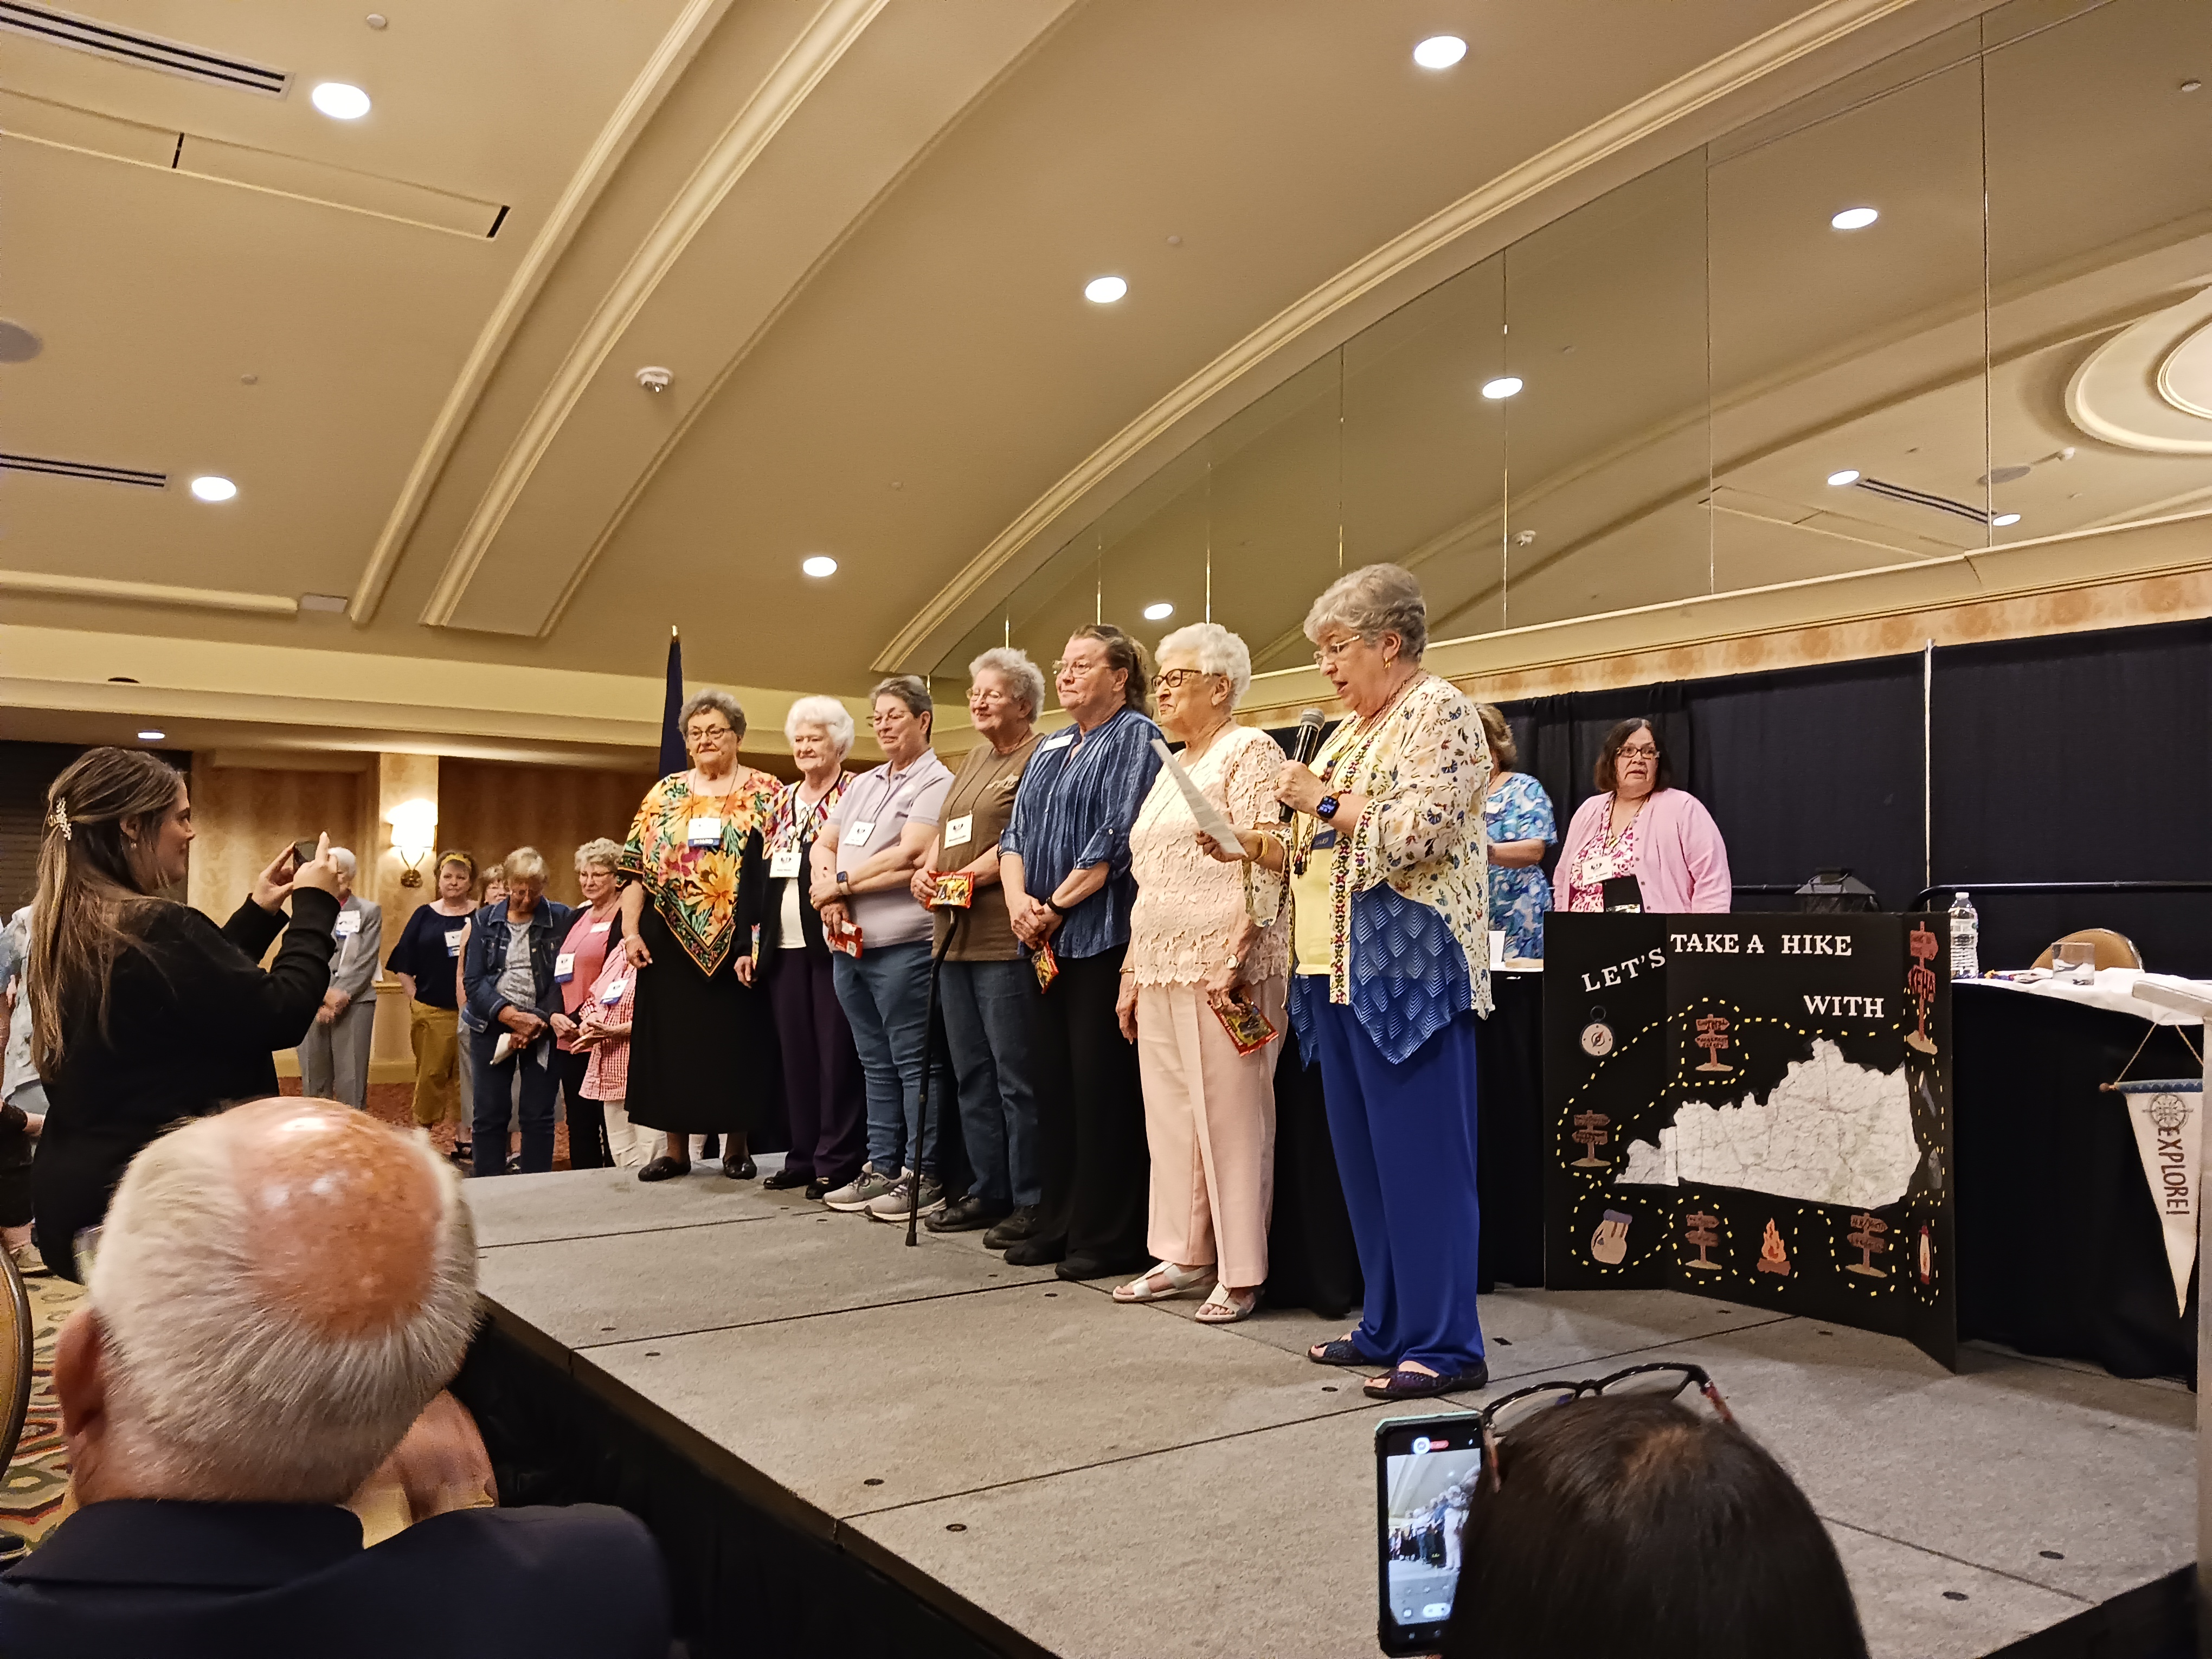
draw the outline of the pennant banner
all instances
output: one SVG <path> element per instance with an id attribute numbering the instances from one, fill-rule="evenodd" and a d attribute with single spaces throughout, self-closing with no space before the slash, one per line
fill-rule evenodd
<path id="1" fill-rule="evenodd" d="M 2198 1250 L 2199 1119 L 2203 1086 L 2201 1079 L 2123 1081 L 2115 1086 L 2125 1102 L 2150 1195 L 2160 1218 L 2179 1310 L 2185 1314 L 2188 1287 Z"/>

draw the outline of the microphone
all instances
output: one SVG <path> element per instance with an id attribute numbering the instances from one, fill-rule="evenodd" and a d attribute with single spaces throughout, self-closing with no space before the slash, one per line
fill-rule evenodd
<path id="1" fill-rule="evenodd" d="M 1300 714 L 1291 759 L 1300 764 L 1309 763 L 1318 748 L 1327 718 L 1319 708 L 1308 708 Z M 1294 811 L 1288 803 L 1280 805 L 1279 821 L 1287 824 L 1293 819 Z"/>

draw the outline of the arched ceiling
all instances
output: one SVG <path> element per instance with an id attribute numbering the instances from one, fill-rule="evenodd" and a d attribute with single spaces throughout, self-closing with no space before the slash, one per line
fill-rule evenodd
<path id="1" fill-rule="evenodd" d="M 0 314 L 38 334 L 44 350 L 0 368 L 8 453 L 164 476 L 167 487 L 0 472 L 0 691 L 41 734 L 100 735 L 132 712 L 166 716 L 173 744 L 358 726 L 366 742 L 486 752 L 610 754 L 650 739 L 665 629 L 682 625 L 690 672 L 761 696 L 859 692 L 883 665 L 933 666 L 1080 523 L 1143 483 L 1205 431 L 1406 300 L 1631 175 L 1978 10 L 1966 0 L 396 0 L 378 15 L 280 0 L 85 0 L 102 22 L 285 70 L 283 96 L 217 85 L 0 33 Z M 325 119 L 305 94 L 324 79 L 360 84 L 374 106 L 358 123 Z M 1467 61 L 1441 76 L 1413 66 L 1411 44 L 1443 29 L 1468 39 Z M 237 499 L 210 506 L 182 487 L 203 471 L 235 479 Z M 1109 271 L 1131 283 L 1120 305 L 1090 306 L 1082 283 Z M 825 583 L 799 574 L 811 553 L 840 561 Z"/>

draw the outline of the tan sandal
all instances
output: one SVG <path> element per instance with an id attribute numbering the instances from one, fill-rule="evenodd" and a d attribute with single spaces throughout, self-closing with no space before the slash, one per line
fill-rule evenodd
<path id="1" fill-rule="evenodd" d="M 1250 1317 L 1256 1310 L 1261 1292 L 1257 1286 L 1241 1300 L 1225 1284 L 1217 1284 L 1212 1292 L 1196 1311 L 1194 1317 L 1197 1322 L 1226 1325 Z"/>
<path id="2" fill-rule="evenodd" d="M 1187 1271 L 1172 1263 L 1160 1262 L 1134 1280 L 1115 1288 L 1112 1299 L 1123 1304 L 1146 1303 L 1179 1296 L 1215 1279 L 1215 1268 L 1212 1264 Z M 1164 1281 L 1163 1288 L 1154 1289 L 1155 1280 Z"/>

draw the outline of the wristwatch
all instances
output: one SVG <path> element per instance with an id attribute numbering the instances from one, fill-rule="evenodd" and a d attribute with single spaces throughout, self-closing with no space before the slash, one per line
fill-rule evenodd
<path id="1" fill-rule="evenodd" d="M 1340 799 L 1334 794 L 1325 796 L 1318 802 L 1315 810 L 1316 817 L 1325 821 L 1333 819 L 1338 809 Z"/>
<path id="2" fill-rule="evenodd" d="M 836 874 L 836 881 L 838 892 L 842 896 L 849 894 L 849 878 L 847 872 L 839 870 Z"/>
<path id="3" fill-rule="evenodd" d="M 1070 908 L 1062 906 L 1051 897 L 1048 896 L 1043 902 L 1048 908 L 1064 920 L 1070 915 Z"/>

